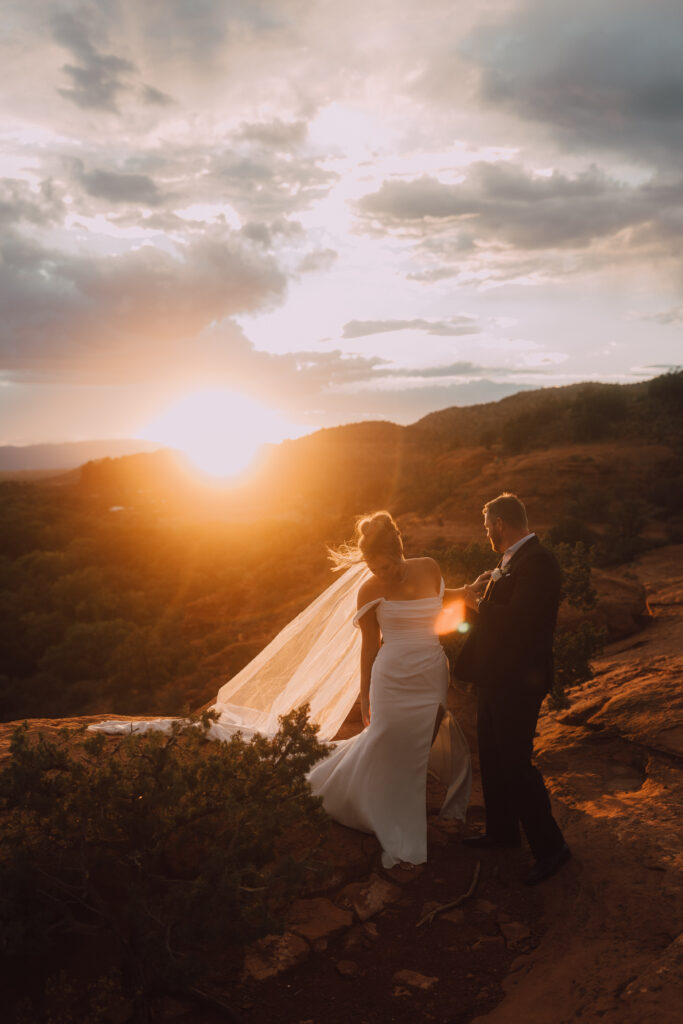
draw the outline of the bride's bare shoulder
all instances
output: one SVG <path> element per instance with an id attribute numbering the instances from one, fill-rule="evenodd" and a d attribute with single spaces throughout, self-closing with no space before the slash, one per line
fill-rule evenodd
<path id="1" fill-rule="evenodd" d="M 429 556 L 410 558 L 408 561 L 414 565 L 416 571 L 421 575 L 432 578 L 436 581 L 437 585 L 441 582 L 441 571 L 437 562 Z"/>
<path id="2" fill-rule="evenodd" d="M 381 586 L 380 582 L 376 577 L 372 576 L 361 585 L 358 592 L 357 603 L 357 607 L 360 608 L 365 604 L 377 598 L 382 596 L 381 591 Z"/>

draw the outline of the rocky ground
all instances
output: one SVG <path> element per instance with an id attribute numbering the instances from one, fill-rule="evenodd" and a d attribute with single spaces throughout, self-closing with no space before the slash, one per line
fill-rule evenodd
<path id="1" fill-rule="evenodd" d="M 377 841 L 334 824 L 325 854 L 333 869 L 324 890 L 309 893 L 292 907 L 285 935 L 265 939 L 247 950 L 237 988 L 217 966 L 212 989 L 234 1008 L 234 1019 L 249 1024 L 329 1024 L 437 1021 L 441 1024 L 566 1024 L 576 1021 L 615 1024 L 674 1024 L 683 1003 L 683 892 L 681 854 L 683 723 L 683 545 L 652 550 L 631 567 L 599 581 L 602 614 L 616 639 L 597 662 L 595 678 L 573 693 L 567 711 L 544 710 L 539 723 L 536 755 L 575 857 L 555 878 L 532 890 L 520 883 L 530 860 L 525 850 L 476 854 L 460 845 L 461 826 L 441 824 L 436 816 L 440 794 L 435 785 L 429 788 L 429 862 L 419 878 L 389 878 L 380 868 Z M 227 1019 L 211 1008 L 168 1002 L 160 1019 L 207 1024 Z M 471 695 L 455 691 L 452 702 L 470 738 L 474 723 Z M 476 779 L 467 828 L 482 826 L 482 796 Z M 33 722 L 46 731 L 87 719 Z M 426 915 L 472 891 L 467 899 L 423 922 Z M 7 747 L 11 726 L 0 727 L 0 756 Z M 645 618 L 640 583 L 646 588 L 651 619 Z"/>
<path id="2" fill-rule="evenodd" d="M 568 1024 L 577 1020 L 629 1024 L 674 1024 L 683 1003 L 683 895 L 680 821 L 683 801 L 680 770 L 683 751 L 683 546 L 651 551 L 630 568 L 625 584 L 635 577 L 646 587 L 652 619 L 641 632 L 611 644 L 596 665 L 596 678 L 572 694 L 572 707 L 562 712 L 545 710 L 539 723 L 536 754 L 575 857 L 557 876 L 535 890 L 519 884 L 529 859 L 524 851 L 482 854 L 479 878 L 472 897 L 428 923 L 419 923 L 428 911 L 469 891 L 478 857 L 459 844 L 459 828 L 445 829 L 431 818 L 429 863 L 421 877 L 398 886 L 380 871 L 375 841 L 336 828 L 332 845 L 340 870 L 340 882 L 323 895 L 296 904 L 285 938 L 259 944 L 248 953 L 237 1005 L 246 1022 L 318 1024 L 426 1021 L 498 1024 Z M 482 822 L 481 794 L 475 788 L 469 824 Z M 350 874 L 358 880 L 355 889 L 341 883 Z M 435 811 L 438 792 L 429 794 Z"/>

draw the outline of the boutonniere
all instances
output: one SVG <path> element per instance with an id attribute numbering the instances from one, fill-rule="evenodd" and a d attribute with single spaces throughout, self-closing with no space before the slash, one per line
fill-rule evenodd
<path id="1" fill-rule="evenodd" d="M 490 582 L 497 582 L 502 578 L 506 576 L 510 575 L 510 570 L 508 565 L 504 568 L 495 568 L 492 572 L 490 578 Z"/>

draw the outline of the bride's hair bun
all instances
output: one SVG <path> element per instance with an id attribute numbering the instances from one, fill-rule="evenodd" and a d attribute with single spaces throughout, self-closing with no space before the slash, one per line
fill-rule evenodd
<path id="1" fill-rule="evenodd" d="M 385 554 L 393 557 L 400 558 L 403 552 L 401 533 L 395 521 L 389 512 L 382 510 L 358 519 L 356 525 L 357 546 L 364 558 L 377 554 Z"/>
<path id="2" fill-rule="evenodd" d="M 397 524 L 389 512 L 384 509 L 358 518 L 355 525 L 355 541 L 353 545 L 345 544 L 337 549 L 327 549 L 336 569 L 345 568 L 375 555 L 383 554 L 395 558 L 400 558 L 403 553 L 402 537 Z"/>

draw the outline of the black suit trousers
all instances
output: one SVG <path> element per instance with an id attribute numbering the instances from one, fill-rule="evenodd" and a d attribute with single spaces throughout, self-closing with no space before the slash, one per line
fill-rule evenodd
<path id="1" fill-rule="evenodd" d="M 486 835 L 505 842 L 517 842 L 520 837 L 520 824 L 526 836 L 533 856 L 538 860 L 555 852 L 563 846 L 564 838 L 552 814 L 549 797 L 541 774 L 532 762 L 533 742 L 539 711 L 545 694 L 535 686 L 521 686 L 506 690 L 502 688 L 480 688 L 478 704 L 478 735 L 480 766 L 486 813 Z"/>

